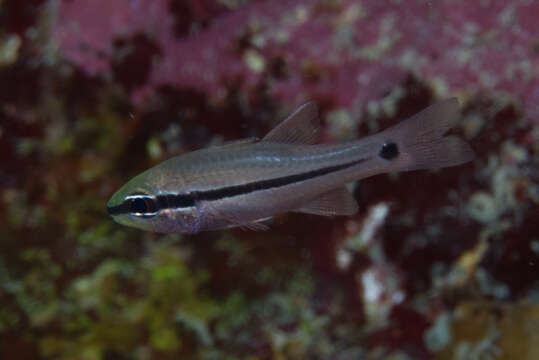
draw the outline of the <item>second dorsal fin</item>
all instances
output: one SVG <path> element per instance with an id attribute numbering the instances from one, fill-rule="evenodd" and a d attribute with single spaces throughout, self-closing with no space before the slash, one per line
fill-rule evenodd
<path id="1" fill-rule="evenodd" d="M 266 135 L 261 141 L 294 144 L 312 144 L 318 141 L 320 123 L 319 125 L 318 110 L 316 104 L 313 102 L 308 102 L 299 107 L 290 115 Z"/>

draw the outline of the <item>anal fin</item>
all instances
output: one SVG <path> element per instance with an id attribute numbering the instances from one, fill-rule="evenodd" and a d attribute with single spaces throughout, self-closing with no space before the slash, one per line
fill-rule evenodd
<path id="1" fill-rule="evenodd" d="M 239 227 L 250 230 L 255 231 L 265 231 L 269 229 L 269 226 L 264 223 L 266 221 L 272 218 L 270 216 L 269 218 L 261 219 L 253 222 L 240 224 Z"/>
<path id="2" fill-rule="evenodd" d="M 325 193 L 298 209 L 293 211 L 297 212 L 313 214 L 325 216 L 348 215 L 353 215 L 357 213 L 358 209 L 358 204 L 351 194 L 344 186 Z"/>

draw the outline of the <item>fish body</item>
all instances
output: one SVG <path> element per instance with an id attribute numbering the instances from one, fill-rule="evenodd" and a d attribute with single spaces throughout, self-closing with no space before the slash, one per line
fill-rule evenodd
<path id="1" fill-rule="evenodd" d="M 444 135 L 458 120 L 460 112 L 457 99 L 450 99 L 433 105 L 412 117 L 379 133 L 351 142 L 335 144 L 314 144 L 318 138 L 318 115 L 315 103 L 304 104 L 260 141 L 247 141 L 203 149 L 172 158 L 149 169 L 135 177 L 114 194 L 107 204 L 107 209 L 116 222 L 146 230 L 167 233 L 177 232 L 190 233 L 236 227 L 264 229 L 263 221 L 279 213 L 294 211 L 328 216 L 337 215 L 351 215 L 357 212 L 359 205 L 343 185 L 381 173 L 455 166 L 471 160 L 474 155 L 468 144 L 458 137 Z"/>

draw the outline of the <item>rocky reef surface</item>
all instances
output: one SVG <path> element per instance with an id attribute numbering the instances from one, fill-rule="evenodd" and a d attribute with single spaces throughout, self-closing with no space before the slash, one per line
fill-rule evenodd
<path id="1" fill-rule="evenodd" d="M 539 56 L 539 3 L 534 1 L 374 0 L 92 0 L 0 0 L 0 331 L 0 358 L 5 359 L 357 359 L 539 359 Z M 419 111 L 435 101 L 456 95 L 462 106 L 462 122 L 455 131 L 468 139 L 478 156 L 472 163 L 449 169 L 377 176 L 350 187 L 361 207 L 358 216 L 330 219 L 288 213 L 275 219 L 268 232 L 234 230 L 189 236 L 152 234 L 116 225 L 105 212 L 105 202 L 128 178 L 171 156 L 242 137 L 261 136 L 303 101 L 314 100 L 320 105 L 324 142 L 351 140 L 375 132 Z"/>

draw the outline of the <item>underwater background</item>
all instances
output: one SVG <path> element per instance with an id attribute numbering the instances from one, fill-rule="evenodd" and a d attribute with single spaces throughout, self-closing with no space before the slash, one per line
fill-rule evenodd
<path id="1" fill-rule="evenodd" d="M 527 0 L 404 0 L 183 0 L 0 0 L 0 359 L 246 359 L 366 359 L 456 359 L 460 360 L 539 359 L 539 2 Z M 472 163 L 450 169 L 375 176 L 351 187 L 361 207 L 357 216 L 329 218 L 295 214 L 278 216 L 267 232 L 232 230 L 188 236 L 149 233 L 115 224 L 106 213 L 104 205 L 113 192 L 134 175 L 170 157 L 225 141 L 263 135 L 297 106 L 312 99 L 320 106 L 324 142 L 352 140 L 389 126 L 436 101 L 454 96 L 461 102 L 463 119 L 456 131 L 466 138 L 478 155 Z"/>

